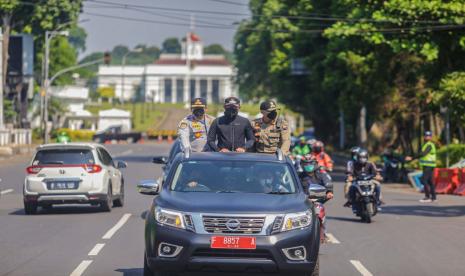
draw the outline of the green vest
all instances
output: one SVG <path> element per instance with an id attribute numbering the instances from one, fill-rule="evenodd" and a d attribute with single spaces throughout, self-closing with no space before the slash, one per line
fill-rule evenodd
<path id="1" fill-rule="evenodd" d="M 427 155 L 420 158 L 420 164 L 423 168 L 424 166 L 429 167 L 436 167 L 436 147 L 434 143 L 430 141 L 423 145 L 422 150 L 423 151 L 425 151 L 428 146 L 431 146 L 431 150 Z"/>

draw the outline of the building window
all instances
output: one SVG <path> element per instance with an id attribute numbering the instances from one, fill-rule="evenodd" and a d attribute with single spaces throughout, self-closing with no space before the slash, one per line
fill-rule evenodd
<path id="1" fill-rule="evenodd" d="M 205 98 L 203 99 L 207 99 L 207 80 L 203 79 L 201 80 L 200 81 L 200 97 Z"/>
<path id="2" fill-rule="evenodd" d="M 213 80 L 212 81 L 212 102 L 214 103 L 218 103 L 220 102 L 220 98 L 219 83 L 220 83 L 219 80 L 215 79 Z"/>
<path id="3" fill-rule="evenodd" d="M 196 81 L 195 79 L 191 79 L 190 82 L 190 98 L 191 100 L 195 98 L 196 98 Z"/>
<path id="4" fill-rule="evenodd" d="M 176 82 L 176 99 L 177 103 L 183 103 L 184 101 L 184 80 L 182 79 L 177 79 Z"/>
<path id="5" fill-rule="evenodd" d="M 170 79 L 164 79 L 164 102 L 167 103 L 171 103 L 172 101 L 172 80 Z"/>

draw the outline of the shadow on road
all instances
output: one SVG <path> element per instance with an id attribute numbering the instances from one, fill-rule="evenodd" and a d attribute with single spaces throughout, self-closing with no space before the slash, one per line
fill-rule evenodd
<path id="1" fill-rule="evenodd" d="M 325 217 L 329 220 L 333 220 L 349 222 L 360 222 L 360 219 L 356 217 L 340 217 L 330 216 Z"/>
<path id="2" fill-rule="evenodd" d="M 143 268 L 129 268 L 127 269 L 120 269 L 114 270 L 121 273 L 122 273 L 123 276 L 136 276 L 143 275 Z"/>
<path id="3" fill-rule="evenodd" d="M 97 213 L 102 212 L 98 207 L 88 206 L 60 206 L 58 207 L 54 207 L 50 209 L 47 209 L 39 208 L 36 214 L 34 215 L 67 215 L 78 214 Z M 15 215 L 24 216 L 26 215 L 24 211 L 24 209 L 18 209 L 14 211 L 9 213 L 9 215 Z"/>
<path id="4" fill-rule="evenodd" d="M 407 205 L 403 206 L 395 205 L 393 206 L 384 206 L 382 213 L 400 215 L 418 216 L 435 217 L 456 217 L 465 216 L 465 205 L 447 206 L 422 205 Z"/>
<path id="5" fill-rule="evenodd" d="M 143 212 L 142 212 L 140 216 L 140 217 L 142 220 L 146 220 L 147 214 L 150 212 L 147 210 Z"/>

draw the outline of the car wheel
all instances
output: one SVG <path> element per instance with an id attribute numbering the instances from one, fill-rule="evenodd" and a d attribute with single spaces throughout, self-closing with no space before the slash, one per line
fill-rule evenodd
<path id="1" fill-rule="evenodd" d="M 24 206 L 25 214 L 29 215 L 36 214 L 37 212 L 38 205 L 35 203 L 26 203 L 25 201 Z"/>
<path id="2" fill-rule="evenodd" d="M 119 198 L 113 201 L 113 206 L 116 207 L 123 207 L 124 205 L 124 183 L 125 182 L 121 181 L 121 188 Z"/>
<path id="3" fill-rule="evenodd" d="M 143 275 L 146 276 L 155 276 L 155 275 L 148 265 L 147 261 L 146 254 L 144 254 L 144 264 Z"/>
<path id="4" fill-rule="evenodd" d="M 105 201 L 101 202 L 100 205 L 101 210 L 105 212 L 109 212 L 111 211 L 113 202 L 112 197 L 112 192 L 111 185 L 109 184 L 108 188 L 108 192 Z"/>
<path id="5" fill-rule="evenodd" d="M 310 276 L 319 276 L 319 258 L 318 256 L 316 263 L 316 264 L 312 273 Z"/>

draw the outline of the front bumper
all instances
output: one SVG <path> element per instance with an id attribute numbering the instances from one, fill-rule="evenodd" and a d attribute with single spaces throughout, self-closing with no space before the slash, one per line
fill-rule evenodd
<path id="1" fill-rule="evenodd" d="M 289 273 L 293 275 L 297 273 L 308 273 L 313 271 L 318 257 L 320 241 L 318 218 L 314 219 L 311 227 L 267 236 L 255 236 L 257 246 L 256 250 L 226 250 L 210 249 L 210 240 L 213 235 L 199 234 L 160 225 L 149 216 L 146 226 L 146 253 L 147 263 L 152 270 L 161 271 L 184 272 L 231 272 L 252 274 L 257 273 Z M 304 245 L 307 255 L 304 261 L 289 261 L 281 249 L 295 247 Z M 158 256 L 158 248 L 161 243 L 167 243 L 183 247 L 178 256 L 173 258 L 166 258 Z"/>
<path id="2" fill-rule="evenodd" d="M 69 193 L 65 194 L 48 194 L 26 195 L 23 196 L 24 202 L 31 202 L 36 203 L 40 206 L 44 205 L 57 204 L 97 204 L 106 201 L 107 194 L 99 194 L 79 193 L 75 193 L 71 194 Z"/>

